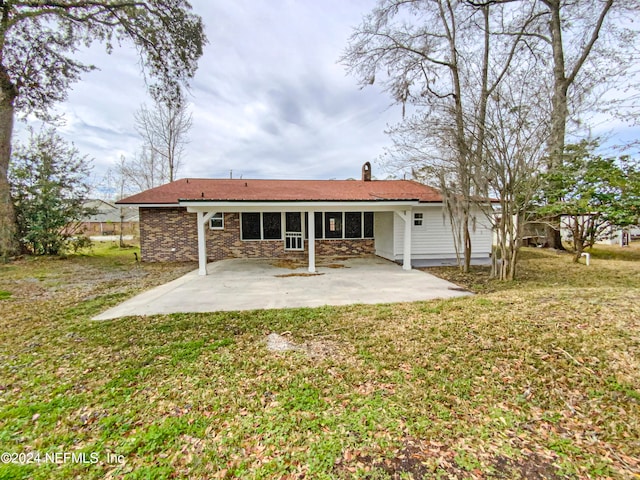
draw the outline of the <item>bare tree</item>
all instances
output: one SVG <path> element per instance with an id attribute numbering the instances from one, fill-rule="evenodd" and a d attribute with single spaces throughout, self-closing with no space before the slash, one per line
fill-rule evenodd
<path id="1" fill-rule="evenodd" d="M 117 200 L 123 199 L 127 195 L 137 192 L 132 187 L 128 174 L 129 168 L 125 157 L 122 154 L 117 164 L 113 167 L 108 169 L 105 178 L 108 189 L 113 192 L 113 197 Z M 121 249 L 125 247 L 123 230 L 125 214 L 125 207 L 119 207 L 120 226 L 119 245 Z"/>
<path id="2" fill-rule="evenodd" d="M 531 61 L 538 61 L 550 66 L 553 89 L 551 99 L 552 108 L 549 115 L 551 129 L 547 147 L 547 168 L 552 169 L 561 166 L 565 152 L 568 125 L 571 120 L 576 120 L 581 109 L 589 99 L 594 101 L 592 108 L 602 108 L 603 94 L 613 86 L 620 87 L 620 82 L 635 64 L 634 58 L 637 54 L 634 50 L 638 32 L 633 20 L 640 10 L 640 3 L 621 0 L 584 0 L 575 2 L 562 0 L 538 0 L 534 2 L 524 2 L 520 0 L 467 0 L 476 5 L 501 4 L 534 4 L 532 21 L 523 26 L 514 24 L 507 27 L 504 34 L 525 36 L 529 50 L 533 55 Z M 558 219 L 547 228 L 547 246 L 562 249 Z"/>
<path id="3" fill-rule="evenodd" d="M 167 182 L 169 177 L 166 163 L 154 151 L 147 147 L 143 146 L 139 152 L 129 161 L 122 156 L 120 162 L 116 164 L 112 171 L 112 177 L 116 179 L 117 186 L 121 187 L 123 192 L 132 193 L 136 193 L 159 186 Z"/>
<path id="4" fill-rule="evenodd" d="M 640 9 L 640 4 L 614 0 L 591 0 L 576 2 L 557 0 L 410 0 L 380 0 L 377 6 L 363 21 L 352 36 L 342 60 L 363 86 L 378 82 L 405 109 L 407 105 L 416 112 L 389 131 L 394 141 L 394 148 L 385 155 L 389 164 L 411 169 L 415 176 L 439 185 L 443 193 L 457 251 L 465 254 L 461 269 L 468 270 L 471 251 L 470 232 L 476 220 L 471 212 L 484 204 L 475 200 L 491 192 L 499 196 L 505 214 L 500 216 L 503 260 L 499 277 L 514 277 L 525 205 L 531 196 L 537 169 L 553 169 L 561 161 L 569 120 L 577 121 L 580 109 L 597 105 L 612 78 L 620 79 L 632 63 L 636 33 L 631 28 L 633 17 L 623 20 L 626 14 Z M 548 158 L 546 165 L 538 164 L 543 150 Z M 551 246 L 557 246 L 555 229 Z M 519 86 L 527 88 L 516 95 Z M 621 22 L 613 26 L 614 18 Z"/>
<path id="5" fill-rule="evenodd" d="M 419 0 L 408 2 L 401 0 L 382 0 L 352 36 L 343 60 L 351 73 L 357 76 L 363 86 L 374 83 L 378 74 L 384 75 L 381 82 L 396 102 L 414 107 L 419 111 L 393 130 L 396 153 L 391 155 L 395 160 L 399 157 L 419 175 L 437 181 L 444 195 L 457 250 L 464 252 L 460 265 L 463 271 L 469 271 L 471 256 L 471 230 L 475 222 L 472 213 L 473 199 L 486 193 L 476 179 L 484 156 L 484 138 L 488 102 L 492 94 L 504 78 L 520 46 L 523 36 L 518 34 L 498 37 L 491 34 L 494 29 L 504 24 L 504 16 L 511 11 L 504 5 L 475 5 L 449 0 Z M 534 15 L 525 16 L 520 30 L 525 31 Z"/>
<path id="6" fill-rule="evenodd" d="M 359 78 L 361 85 L 373 84 L 378 74 L 386 75 L 381 82 L 395 101 L 403 105 L 403 114 L 407 103 L 419 105 L 426 113 L 418 115 L 401 127 L 400 131 L 411 134 L 424 120 L 425 127 L 431 118 L 441 117 L 442 123 L 429 138 L 435 143 L 448 143 L 455 153 L 447 158 L 454 162 L 456 168 L 449 168 L 447 173 L 454 173 L 455 182 L 446 182 L 450 176 L 440 172 L 432 172 L 434 177 L 441 181 L 441 188 L 456 187 L 456 196 L 461 196 L 462 202 L 455 212 L 461 215 L 461 223 L 452 218 L 451 224 L 460 228 L 458 232 L 454 232 L 454 238 L 465 237 L 462 241 L 466 257 L 461 268 L 468 270 L 466 258 L 470 260 L 469 236 L 468 199 L 471 195 L 467 164 L 471 150 L 465 137 L 464 101 L 460 76 L 460 36 L 463 30 L 459 24 L 461 4 L 453 4 L 446 0 L 414 2 L 409 3 L 398 0 L 379 1 L 378 6 L 367 16 L 352 36 L 346 52 L 341 60 L 347 65 L 350 72 Z M 409 14 L 418 20 L 411 23 L 404 21 Z"/>
<path id="7" fill-rule="evenodd" d="M 151 157 L 155 157 L 163 163 L 167 173 L 167 180 L 170 182 L 174 181 L 178 170 L 181 164 L 185 146 L 188 141 L 187 136 L 192 124 L 192 118 L 183 95 L 178 101 L 168 103 L 157 101 L 152 108 L 142 105 L 135 115 L 135 121 L 136 129 L 141 136 Z"/>
<path id="8" fill-rule="evenodd" d="M 499 212 L 487 210 L 488 218 L 493 225 L 496 236 L 496 253 L 492 258 L 492 275 L 502 280 L 513 280 L 516 276 L 519 251 L 522 245 L 523 229 L 529 220 L 531 203 L 539 189 L 540 178 L 539 173 L 544 166 L 545 146 L 550 134 L 550 127 L 548 121 L 548 97 L 536 90 L 534 71 L 524 70 L 503 83 L 496 91 L 487 116 L 485 143 L 486 157 L 483 172 L 488 191 L 499 200 Z"/>
<path id="9" fill-rule="evenodd" d="M 569 89 L 591 53 L 600 33 L 605 19 L 615 0 L 608 0 L 597 6 L 597 2 L 583 2 L 583 6 L 589 3 L 587 18 L 592 18 L 595 13 L 595 24 L 580 25 L 584 32 L 576 32 L 577 14 L 570 21 L 569 7 L 564 6 L 560 0 L 542 0 L 541 2 L 549 11 L 548 34 L 539 36 L 552 47 L 554 88 L 552 102 L 553 108 L 551 114 L 551 134 L 548 146 L 549 169 L 561 164 L 564 153 L 567 121 L 569 117 L 568 98 Z M 573 35 L 567 35 L 575 42 L 576 36 L 583 38 L 572 59 L 567 59 L 565 43 L 563 36 L 569 26 L 573 29 Z M 552 225 L 547 231 L 547 243 L 549 247 L 563 249 L 558 222 L 558 229 Z M 584 14 L 580 11 L 580 16 L 584 18 Z"/>
<path id="10" fill-rule="evenodd" d="M 141 149 L 132 159 L 128 160 L 122 155 L 118 162 L 106 172 L 106 181 L 110 190 L 114 192 L 114 196 L 118 199 L 122 199 L 126 196 L 159 186 L 167 182 L 168 178 L 168 168 L 166 163 L 152 150 L 144 145 Z M 125 212 L 125 207 L 120 207 L 120 248 L 125 247 L 123 236 L 123 227 Z"/>

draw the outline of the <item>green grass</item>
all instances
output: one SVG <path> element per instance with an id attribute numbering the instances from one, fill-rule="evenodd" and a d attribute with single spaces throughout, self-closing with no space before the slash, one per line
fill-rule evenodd
<path id="1" fill-rule="evenodd" d="M 99 462 L 28 465 L 0 464 L 0 478 L 221 478 L 632 478 L 640 470 L 640 269 L 636 246 L 621 252 L 613 247 L 595 249 L 591 267 L 570 262 L 572 257 L 529 248 L 523 252 L 520 280 L 495 283 L 482 268 L 463 276 L 454 269 L 437 269 L 439 273 L 481 293 L 473 297 L 419 303 L 134 317 L 105 322 L 90 322 L 89 317 L 137 292 L 180 275 L 195 266 L 135 264 L 131 250 L 98 245 L 93 253 L 60 259 L 28 258 L 0 268 L 0 290 L 12 293 L 2 301 L 0 323 L 0 452 L 98 452 Z M 290 332 L 290 339 L 314 352 L 269 353 L 264 340 L 270 332 Z"/>

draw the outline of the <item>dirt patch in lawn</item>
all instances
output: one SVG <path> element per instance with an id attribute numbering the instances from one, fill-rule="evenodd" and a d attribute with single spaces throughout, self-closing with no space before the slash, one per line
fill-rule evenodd
<path id="1" fill-rule="evenodd" d="M 300 352 L 316 360 L 322 360 L 328 358 L 339 359 L 344 357 L 348 354 L 346 346 L 342 345 L 335 341 L 328 338 L 315 338 L 299 344 L 292 341 L 289 337 L 289 332 L 285 332 L 281 335 L 276 333 L 272 333 L 267 336 L 266 343 L 267 349 L 274 352 L 284 352 L 293 351 Z"/>
<path id="2" fill-rule="evenodd" d="M 463 449 L 455 449 L 435 441 L 426 442 L 415 439 L 405 439 L 402 446 L 391 456 L 386 455 L 378 457 L 361 454 L 347 449 L 336 462 L 336 472 L 340 478 L 360 472 L 365 472 L 364 478 L 377 478 L 375 473 L 383 473 L 395 480 L 407 478 L 419 479 L 434 478 L 460 478 L 483 479 L 490 470 L 496 478 L 518 478 L 530 480 L 554 480 L 563 478 L 554 464 L 555 456 L 546 457 L 533 452 L 527 453 L 518 458 L 510 458 L 500 455 L 480 459 L 468 455 Z"/>

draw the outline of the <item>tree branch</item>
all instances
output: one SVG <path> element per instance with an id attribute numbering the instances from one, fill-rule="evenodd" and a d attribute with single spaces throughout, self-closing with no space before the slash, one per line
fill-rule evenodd
<path id="1" fill-rule="evenodd" d="M 589 42 L 585 47 L 580 57 L 576 63 L 570 75 L 566 79 L 566 85 L 571 85 L 575 79 L 579 71 L 589 55 L 595 43 L 599 36 L 600 31 L 606 16 L 613 4 L 613 0 L 607 0 L 606 4 L 601 12 Z"/>

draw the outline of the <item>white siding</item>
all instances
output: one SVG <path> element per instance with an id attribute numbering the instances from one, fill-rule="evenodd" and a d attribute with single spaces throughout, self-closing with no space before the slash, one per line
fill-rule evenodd
<path id="1" fill-rule="evenodd" d="M 394 216 L 394 212 L 375 212 L 374 217 L 375 255 L 391 260 L 395 260 L 393 246 Z"/>
<path id="2" fill-rule="evenodd" d="M 450 223 L 447 214 L 443 210 L 442 205 L 414 208 L 412 214 L 412 259 L 448 259 L 455 258 L 455 251 Z M 491 228 L 486 226 L 488 223 L 482 212 L 478 211 L 476 215 L 475 229 L 471 230 L 472 250 L 472 258 L 488 257 L 491 251 L 492 239 Z M 394 219 L 394 254 L 395 260 L 403 259 L 404 223 L 400 217 L 396 215 Z M 414 225 L 413 218 L 415 213 L 423 213 L 423 226 Z"/>

